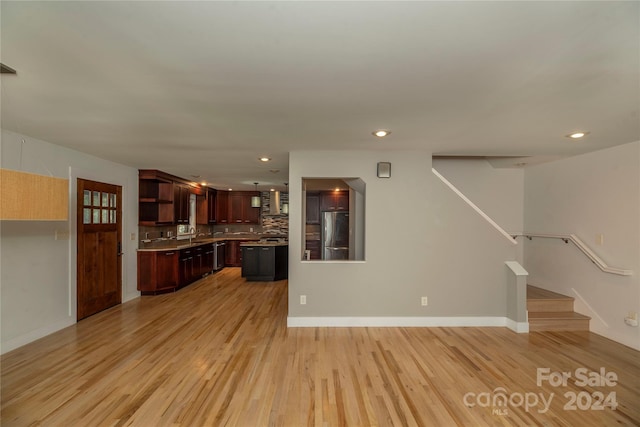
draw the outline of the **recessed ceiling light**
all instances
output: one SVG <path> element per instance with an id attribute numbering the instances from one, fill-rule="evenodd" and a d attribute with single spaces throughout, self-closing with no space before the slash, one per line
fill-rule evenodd
<path id="1" fill-rule="evenodd" d="M 271 158 L 266 157 L 262 157 L 258 159 L 263 162 L 267 162 L 271 160 Z"/>
<path id="2" fill-rule="evenodd" d="M 271 188 L 270 191 L 273 192 L 276 190 L 273 188 Z"/>
<path id="3" fill-rule="evenodd" d="M 206 186 L 207 184 L 207 182 L 206 181 L 202 181 L 201 184 L 202 186 Z"/>
<path id="4" fill-rule="evenodd" d="M 580 139 L 584 137 L 590 133 L 588 132 L 575 132 L 565 136 L 567 136 L 572 139 Z"/>
<path id="5" fill-rule="evenodd" d="M 392 131 L 381 129 L 380 129 L 373 132 L 371 133 L 375 136 L 381 138 L 388 136 L 391 132 Z"/>
<path id="6" fill-rule="evenodd" d="M 233 189 L 232 188 L 228 188 L 228 191 L 233 191 Z"/>

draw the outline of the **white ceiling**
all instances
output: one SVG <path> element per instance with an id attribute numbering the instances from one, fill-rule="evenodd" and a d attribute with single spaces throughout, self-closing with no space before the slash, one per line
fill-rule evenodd
<path id="1" fill-rule="evenodd" d="M 17 76 L 2 76 L 2 128 L 139 168 L 155 168 L 187 178 L 197 174 L 219 188 L 252 189 L 255 181 L 284 190 L 290 150 L 397 149 L 427 150 L 440 155 L 533 156 L 550 159 L 640 140 L 640 2 L 98 2 L 8 2 L 1 1 L 1 62 L 19 71 Z M 564 136 L 581 129 L 592 132 L 579 144 Z M 390 128 L 393 134 L 381 141 L 370 134 L 375 128 Z M 264 154 L 274 159 L 266 165 L 257 160 Z"/>

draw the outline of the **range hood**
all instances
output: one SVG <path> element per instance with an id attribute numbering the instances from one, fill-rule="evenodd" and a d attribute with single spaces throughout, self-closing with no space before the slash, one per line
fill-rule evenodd
<path id="1" fill-rule="evenodd" d="M 280 205 L 280 191 L 270 191 L 269 194 L 269 214 L 274 215 L 279 215 L 281 214 Z"/>

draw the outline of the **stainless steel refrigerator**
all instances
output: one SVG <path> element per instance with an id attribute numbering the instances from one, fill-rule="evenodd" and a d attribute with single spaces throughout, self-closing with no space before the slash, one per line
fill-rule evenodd
<path id="1" fill-rule="evenodd" d="M 345 260 L 349 259 L 349 212 L 322 212 L 322 260 Z"/>

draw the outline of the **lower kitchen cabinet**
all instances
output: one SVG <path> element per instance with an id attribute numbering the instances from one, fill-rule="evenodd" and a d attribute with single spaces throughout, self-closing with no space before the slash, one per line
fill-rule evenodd
<path id="1" fill-rule="evenodd" d="M 168 250 L 166 251 L 138 252 L 138 289 L 143 295 L 156 294 L 175 290 L 179 285 L 178 260 L 178 250 Z"/>
<path id="2" fill-rule="evenodd" d="M 321 244 L 320 240 L 306 240 L 306 250 L 309 251 L 309 259 L 312 260 L 320 260 L 321 258 Z"/>
<path id="3" fill-rule="evenodd" d="M 242 253 L 240 244 L 250 242 L 249 240 L 230 240 L 226 242 L 225 255 L 225 266 L 230 267 L 242 267 Z"/>
<path id="4" fill-rule="evenodd" d="M 231 240 L 226 242 L 225 255 L 225 266 L 232 267 L 236 267 L 241 266 L 241 262 L 240 241 L 236 240 Z"/>
<path id="5" fill-rule="evenodd" d="M 144 295 L 153 295 L 167 292 L 171 292 L 188 285 L 214 270 L 216 265 L 214 242 L 202 245 L 178 250 L 150 251 L 138 251 L 138 290 Z"/>
<path id="6" fill-rule="evenodd" d="M 261 245 L 252 245 L 250 246 L 242 246 L 242 276 L 249 281 L 274 281 L 286 279 L 288 276 L 288 245 L 280 245 L 276 246 L 272 245 L 267 246 Z"/>
<path id="7" fill-rule="evenodd" d="M 195 274 L 194 273 L 194 255 L 192 249 L 184 249 L 179 251 L 179 286 L 183 287 L 191 283 L 194 279 Z"/>

